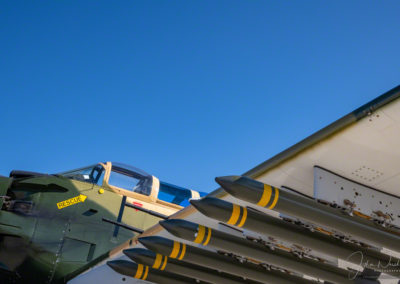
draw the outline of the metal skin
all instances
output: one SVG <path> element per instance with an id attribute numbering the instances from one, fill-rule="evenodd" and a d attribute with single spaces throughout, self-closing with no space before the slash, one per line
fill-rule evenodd
<path id="1" fill-rule="evenodd" d="M 379 228 L 372 223 L 368 223 L 344 214 L 338 210 L 319 203 L 312 199 L 291 193 L 243 176 L 226 176 L 224 177 L 217 177 L 216 180 L 228 193 L 237 198 L 257 205 L 266 208 L 301 219 L 303 219 L 315 224 L 334 229 L 346 234 L 350 234 L 358 239 L 370 244 L 380 247 L 385 247 L 400 252 L 400 237 L 385 231 Z"/>
<path id="2" fill-rule="evenodd" d="M 268 215 L 250 208 L 246 208 L 223 200 L 210 197 L 206 197 L 201 200 L 195 200 L 191 202 L 199 211 L 209 217 L 228 224 L 231 219 L 230 225 L 235 225 L 262 234 L 274 237 L 278 239 L 303 246 L 350 262 L 370 269 L 379 271 L 391 264 L 395 265 L 400 262 L 399 259 L 386 255 L 374 250 L 369 249 L 353 244 L 344 242 L 328 235 L 317 231 L 312 232 L 308 229 Z M 197 224 L 181 220 L 160 221 L 161 225 L 173 234 L 188 240 L 192 241 L 193 235 L 193 230 L 198 230 Z M 394 269 L 390 270 L 388 269 L 387 274 L 394 276 L 399 277 L 400 273 Z M 231 217 L 237 213 L 237 219 L 236 221 Z M 183 232 L 187 233 L 183 236 Z M 169 225 L 174 223 L 174 226 Z"/>
<path id="3" fill-rule="evenodd" d="M 206 250 L 184 244 L 164 238 L 155 236 L 139 238 L 139 242 L 149 249 L 153 251 L 164 255 L 168 255 L 173 258 L 176 257 L 183 261 L 221 271 L 238 276 L 246 275 L 247 278 L 264 283 L 293 283 L 293 278 L 287 277 L 282 277 L 282 274 L 268 271 L 256 265 L 249 263 L 242 263 L 225 256 Z M 266 252 L 265 250 L 261 250 L 259 254 L 264 256 L 263 261 L 267 256 L 269 261 L 271 258 L 280 260 L 279 264 L 291 262 L 293 266 L 296 265 L 300 267 L 303 265 L 298 263 L 298 259 L 291 256 L 293 260 L 282 259 Z M 339 275 L 332 271 L 330 279 L 335 279 L 334 283 L 355 283 L 353 282 L 345 282 L 349 280 L 344 276 Z M 296 283 L 312 283 L 314 282 L 304 279 L 303 281 L 297 277 L 293 277 L 300 282 Z M 313 271 L 315 276 L 317 272 L 322 272 L 321 269 L 315 268 Z M 280 265 L 282 268 L 286 268 L 285 265 Z M 227 252 L 232 252 L 231 247 Z M 232 243 L 229 245 L 236 245 Z M 310 271 L 312 270 L 310 266 Z"/>
<path id="4" fill-rule="evenodd" d="M 98 194 L 99 186 L 61 177 L 48 176 L 24 180 L 25 184 L 12 189 L 13 194 L 20 200 L 32 202 L 34 207 L 29 213 L 2 210 L 0 214 L 0 263 L 10 271 L 14 272 L 14 278 L 23 283 L 34 275 L 36 283 L 64 283 L 69 275 L 80 271 L 89 264 L 93 264 L 103 259 L 112 248 L 136 236 L 132 231 L 121 228 L 117 236 L 113 237 L 114 225 L 103 222 L 102 217 L 115 220 L 121 205 L 122 196 L 107 191 L 103 194 Z M 156 223 L 160 219 L 149 216 L 141 212 L 132 209 L 124 211 L 124 222 L 132 226 L 146 228 Z M 60 210 L 56 205 L 60 201 L 71 199 L 82 194 L 86 196 L 86 200 Z M 56 191 L 46 188 L 46 184 L 56 184 L 61 188 Z M 2 178 L 0 184 L 4 185 L 10 179 Z M 28 184 L 35 184 L 35 189 L 30 188 Z M 11 281 L 8 277 L 5 281 Z"/>
<path id="5" fill-rule="evenodd" d="M 153 216 L 157 217 L 161 219 L 167 219 L 168 217 L 167 215 L 161 214 L 152 210 L 149 210 L 133 204 L 126 204 L 126 206 L 137 210 L 141 210 L 141 211 Z"/>
<path id="6" fill-rule="evenodd" d="M 219 273 L 218 271 L 195 265 L 177 260 L 175 260 L 161 254 L 157 254 L 149 250 L 138 248 L 123 250 L 124 254 L 137 263 L 140 263 L 159 270 L 164 271 L 171 272 L 193 278 L 217 284 L 222 283 L 230 284 L 234 284 L 249 283 L 255 284 L 258 282 L 250 281 L 246 281 L 242 278 L 236 277 L 232 275 L 224 273 Z"/>
<path id="7" fill-rule="evenodd" d="M 289 159 L 294 157 L 298 154 L 332 136 L 344 129 L 356 123 L 360 120 L 370 115 L 374 112 L 400 98 L 400 85 L 390 90 L 355 110 L 316 132 L 287 149 L 260 164 L 243 174 L 244 176 L 248 176 L 252 178 L 256 178 L 283 163 Z M 216 194 L 221 194 L 223 190 L 218 189 Z"/>
<path id="8" fill-rule="evenodd" d="M 129 227 L 135 227 L 140 231 L 150 227 L 157 223 L 161 218 L 146 213 L 123 205 L 124 195 L 104 186 L 69 178 L 58 175 L 47 175 L 41 174 L 36 176 L 32 175 L 10 178 L 0 177 L 0 283 L 26 283 L 35 279 L 35 283 L 64 283 L 76 275 L 107 257 L 110 251 L 119 245 L 135 237 L 137 233 L 122 227 L 102 221 L 103 218 L 114 221 L 119 221 Z M 153 209 L 163 214 L 168 206 L 165 201 L 161 206 L 153 202 Z M 177 211 L 175 204 L 171 204 L 170 209 Z M 121 216 L 121 220 L 117 220 L 117 216 Z"/>
<path id="9" fill-rule="evenodd" d="M 192 278 L 185 277 L 180 275 L 163 271 L 146 266 L 142 264 L 137 264 L 130 261 L 124 260 L 115 260 L 107 262 L 107 265 L 117 272 L 123 275 L 160 284 L 170 284 L 172 278 L 174 283 L 175 284 L 185 284 L 189 283 L 198 284 L 206 284 L 207 282 L 200 281 L 199 282 Z"/>
<path id="10" fill-rule="evenodd" d="M 195 242 L 199 242 L 204 245 L 236 254 L 292 271 L 311 276 L 334 283 L 356 283 L 349 279 L 349 272 L 331 265 L 307 258 L 299 258 L 288 252 L 277 249 L 272 249 L 259 243 L 249 241 L 245 239 L 213 229 L 198 225 L 194 223 L 183 220 L 167 220 L 159 223 L 172 234 L 184 239 Z M 308 280 L 299 278 L 295 283 L 312 283 Z M 197 236 L 205 235 L 201 240 Z M 289 282 L 294 283 L 290 279 Z M 205 238 L 209 241 L 204 241 Z"/>
<path id="11" fill-rule="evenodd" d="M 218 249 L 235 253 L 242 252 L 242 249 L 236 250 L 236 247 L 230 246 L 215 246 L 216 242 L 213 238 L 213 233 L 209 234 L 209 232 L 215 232 L 215 230 L 199 225 L 185 220 L 177 219 L 170 219 L 172 220 L 160 221 L 160 225 L 164 227 L 169 232 L 175 236 L 191 242 L 199 243 Z M 315 283 L 317 282 L 276 270 L 263 271 L 259 274 L 255 274 L 253 269 L 246 273 L 246 277 L 262 282 L 267 280 L 267 283 L 286 284 L 292 283 L 307 284 Z M 233 274 L 242 272 L 234 270 Z M 245 255 L 241 253 L 241 256 L 248 256 L 249 252 Z M 208 236 L 210 237 L 209 241 L 205 242 L 208 238 Z M 254 243 L 250 243 L 250 253 L 251 251 L 251 245 Z M 265 273 L 270 274 L 266 277 Z"/>

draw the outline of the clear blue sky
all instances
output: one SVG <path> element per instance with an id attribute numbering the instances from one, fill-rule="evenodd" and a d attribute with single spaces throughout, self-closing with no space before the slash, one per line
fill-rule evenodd
<path id="1" fill-rule="evenodd" d="M 0 174 L 7 175 L 12 168 L 46 172 L 57 172 L 107 160 L 114 160 L 134 165 L 169 182 L 203 191 L 210 191 L 216 188 L 214 176 L 242 173 L 267 159 L 400 83 L 400 1 L 91 1 L 10 1 L 0 0 L 0 125 L 1 129 Z"/>

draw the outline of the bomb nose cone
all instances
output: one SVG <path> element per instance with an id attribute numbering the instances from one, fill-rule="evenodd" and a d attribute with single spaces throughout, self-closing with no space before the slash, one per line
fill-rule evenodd
<path id="1" fill-rule="evenodd" d="M 221 187 L 226 188 L 224 187 L 229 187 L 236 181 L 241 177 L 239 176 L 231 175 L 233 176 L 226 176 L 216 177 L 215 180 Z"/>
<path id="2" fill-rule="evenodd" d="M 116 260 L 118 261 L 109 261 L 108 260 L 107 265 L 113 269 L 113 270 L 118 271 L 119 266 L 118 262 L 120 261 Z"/>
<path id="3" fill-rule="evenodd" d="M 191 205 L 192 205 L 199 211 L 204 214 L 209 210 L 207 209 L 211 209 L 212 205 L 210 205 L 208 201 L 208 197 L 206 197 L 202 199 L 194 200 L 195 199 L 190 200 Z"/>
<path id="4" fill-rule="evenodd" d="M 243 189 L 243 185 L 241 184 L 244 177 L 238 176 L 221 176 L 223 177 L 219 177 L 215 178 L 216 182 L 228 193 L 231 195 L 236 197 Z"/>
<path id="5" fill-rule="evenodd" d="M 138 239 L 139 242 L 146 247 L 154 243 L 155 239 L 154 241 L 154 237 L 142 237 Z"/>
<path id="6" fill-rule="evenodd" d="M 168 220 L 161 221 L 158 223 L 168 231 L 174 231 L 174 230 L 176 227 L 181 225 L 181 220 L 177 219 L 172 219 Z"/>
<path id="7" fill-rule="evenodd" d="M 230 203 L 223 200 L 212 197 L 205 197 L 200 200 L 193 201 L 191 200 L 192 205 L 200 212 L 205 215 L 211 218 L 217 219 L 221 221 L 228 221 L 231 215 L 233 205 Z"/>
<path id="8" fill-rule="evenodd" d="M 169 232 L 179 237 L 181 234 L 182 228 L 186 226 L 185 225 L 183 221 L 182 223 L 183 220 L 176 219 L 172 219 L 170 220 L 160 221 L 159 224 Z"/>
<path id="9" fill-rule="evenodd" d="M 171 219 L 167 220 L 164 220 L 159 222 L 161 226 L 162 226 L 168 230 L 170 229 L 177 228 L 182 228 L 197 229 L 197 224 L 194 223 L 186 220 L 180 219 Z"/>
<path id="10" fill-rule="evenodd" d="M 138 248 L 135 248 L 131 249 L 125 250 L 122 252 L 132 260 L 138 263 L 145 265 L 152 265 L 154 258 L 155 260 L 156 255 L 155 253 L 149 250 Z"/>
<path id="11" fill-rule="evenodd" d="M 192 241 L 193 241 L 199 225 L 195 223 L 188 221 L 180 219 L 169 219 L 171 220 L 161 221 L 159 222 L 161 226 L 165 228 L 168 232 L 175 236 Z"/>
<path id="12" fill-rule="evenodd" d="M 129 261 L 123 260 L 114 260 L 112 261 L 108 261 L 107 264 L 110 267 L 115 271 L 121 274 L 128 275 L 134 271 L 137 267 L 137 264 L 133 263 Z"/>
<path id="13" fill-rule="evenodd" d="M 189 201 L 196 209 L 197 207 L 197 205 L 200 204 L 202 199 L 190 199 Z"/>
<path id="14" fill-rule="evenodd" d="M 190 200 L 190 202 L 196 209 L 201 211 L 201 209 L 206 210 L 211 209 L 214 207 L 220 207 L 225 205 L 223 204 L 227 202 L 220 199 L 212 197 L 204 197 L 204 198 L 196 200 Z"/>
<path id="15" fill-rule="evenodd" d="M 143 237 L 138 239 L 141 244 L 150 250 L 163 254 L 164 253 L 170 253 L 170 249 L 171 249 L 174 243 L 175 242 L 171 240 L 163 237 L 155 236 L 149 236 L 147 237 Z"/>
<path id="16" fill-rule="evenodd" d="M 129 257 L 129 258 L 141 256 L 145 256 L 154 257 L 155 255 L 155 253 L 149 250 L 142 248 L 132 248 L 134 249 L 129 249 L 123 250 L 123 253 Z"/>
<path id="17" fill-rule="evenodd" d="M 210 207 L 210 206 L 207 201 L 204 200 L 208 198 L 209 197 L 204 197 L 206 198 L 194 200 L 194 199 L 189 200 L 190 203 L 200 212 L 205 215 L 208 210 Z"/>
<path id="18" fill-rule="evenodd" d="M 235 197 L 241 199 L 252 202 L 256 200 L 259 196 L 260 192 L 262 193 L 264 186 L 264 184 L 256 180 L 250 178 L 246 176 L 226 176 L 222 177 L 217 177 L 216 180 L 226 192 Z"/>

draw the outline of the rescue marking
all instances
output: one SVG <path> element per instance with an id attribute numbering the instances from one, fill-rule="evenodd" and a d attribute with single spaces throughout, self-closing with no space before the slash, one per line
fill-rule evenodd
<path id="1" fill-rule="evenodd" d="M 78 203 L 84 202 L 87 198 L 87 196 L 80 194 L 80 195 L 57 203 L 57 205 L 58 209 L 62 209 L 69 206 L 74 205 Z"/>

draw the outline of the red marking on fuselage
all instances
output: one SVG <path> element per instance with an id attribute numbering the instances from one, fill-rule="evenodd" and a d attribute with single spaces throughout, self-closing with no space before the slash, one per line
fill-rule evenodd
<path id="1" fill-rule="evenodd" d="M 132 204 L 140 207 L 143 207 L 143 204 L 138 202 L 134 202 L 136 201 L 132 202 Z M 138 211 L 138 209 L 135 210 Z"/>

